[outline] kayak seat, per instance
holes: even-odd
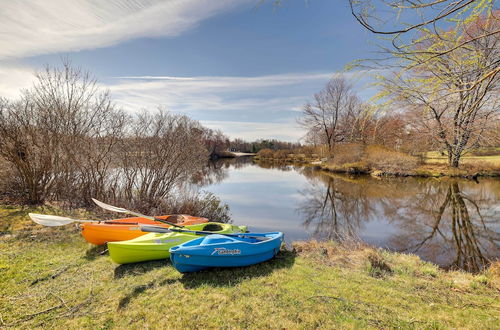
[[[223,243],[227,243],[235,241],[237,241],[236,239],[223,235],[213,234],[215,235],[210,235],[205,237],[200,243],[199,245],[219,244]]]
[[[223,227],[221,225],[213,223],[212,223],[205,225],[202,230],[205,231],[209,231],[213,232],[218,231],[222,231],[223,229]]]
[[[173,223],[179,223],[183,221],[184,220],[184,216],[180,215],[171,215],[167,217],[166,221]]]

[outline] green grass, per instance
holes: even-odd
[[[461,160],[462,164],[474,164],[482,162],[492,163],[490,164],[494,165],[500,165],[500,154],[497,155],[483,156],[464,155]],[[434,151],[425,153],[425,159],[426,163],[447,163],[448,161],[447,156],[442,156],[439,152]]]
[[[337,245],[313,243],[297,245],[295,253],[282,251],[277,258],[265,263],[246,268],[213,270],[181,276],[167,261],[160,261],[118,266],[112,263],[104,249],[87,244],[73,225],[60,228],[39,228],[26,220],[27,209],[0,207],[1,221],[10,223],[14,229],[0,238],[0,326],[26,327],[87,328],[302,328],[493,328],[498,326],[500,311],[498,281],[498,267],[477,275],[455,272],[445,272],[415,256],[391,253],[362,247],[348,249]]]

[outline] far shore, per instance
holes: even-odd
[[[265,158],[257,156],[253,158],[257,162],[280,164],[289,164],[303,166],[312,166],[317,169],[329,172],[362,175],[370,175],[376,177],[432,177],[436,178],[441,177],[457,177],[471,179],[475,179],[479,177],[500,177],[500,168],[498,165],[490,168],[478,166],[476,163],[465,163],[458,168],[450,167],[443,162],[437,162],[433,160],[428,160],[424,163],[412,169],[383,169],[370,166],[362,162],[348,163],[339,165],[335,164],[328,160],[323,160],[312,158],[285,158],[287,159]],[[479,156],[474,158],[481,160]]]
[[[226,151],[222,151],[224,152],[217,152],[215,155],[215,159],[222,158],[230,158],[245,157],[249,157],[256,156],[256,153],[235,152]]]

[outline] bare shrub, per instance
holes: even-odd
[[[20,186],[19,178],[16,174],[15,169],[11,165],[0,157],[0,201],[3,203],[16,202],[20,201],[22,197],[19,190],[14,188]]]
[[[266,149],[268,148],[264,149],[263,149],[258,152],[257,155],[262,158],[273,158],[274,156],[274,151],[271,149]]]
[[[282,149],[274,152],[273,157],[276,159],[286,159],[290,153],[291,151],[287,149]]]
[[[13,166],[21,184],[17,191],[23,194],[28,203],[41,203],[48,198],[59,198],[80,190],[80,194],[90,186],[94,187],[93,195],[103,187],[103,160],[115,142],[123,123],[123,114],[114,108],[108,92],[99,88],[95,79],[90,74],[72,66],[66,62],[62,68],[48,68],[36,74],[36,81],[32,88],[23,92],[20,100],[13,102],[4,100],[0,102],[0,156]]]
[[[168,208],[165,213],[180,214],[194,214],[201,217],[204,217],[212,221],[227,223],[231,222],[228,205],[223,203],[217,196],[210,192],[197,192],[190,194],[182,194],[175,199],[170,201]]]
[[[300,148],[299,148],[294,152],[297,154],[303,154],[307,156],[305,157],[311,157],[312,155],[317,153],[318,149],[318,147],[314,146],[304,146]]]
[[[230,146],[230,141],[228,137],[220,130],[214,130],[207,128],[203,128],[203,142],[208,152],[211,159],[214,159],[227,157],[231,157],[231,153],[226,152],[226,149]]]
[[[162,108],[153,113],[144,112],[137,116],[130,128],[131,132],[129,137],[121,142],[119,152],[120,157],[118,171],[122,181],[121,189],[115,192],[114,198],[123,200],[137,209],[146,211],[154,208],[174,192],[175,188],[190,181],[188,180],[205,165],[208,158],[208,151],[203,147],[201,125],[196,121],[192,120],[185,116],[176,115],[169,113]]]

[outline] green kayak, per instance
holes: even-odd
[[[112,242],[108,242],[108,248],[111,259],[116,263],[123,264],[162,259],[166,259],[170,257],[169,248],[175,246],[205,235],[199,235],[187,232],[170,232],[168,233],[149,233],[133,239],[125,241]],[[220,234],[229,233],[243,233],[247,231],[247,226],[236,226],[229,224],[209,222],[205,223],[185,226],[185,230],[200,231],[208,231]]]

